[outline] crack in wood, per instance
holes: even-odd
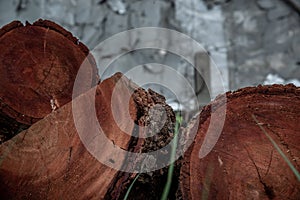
[[[272,148],[270,159],[266,173],[264,176],[265,177],[268,175],[272,161],[273,155],[273,150]]]
[[[36,91],[40,91],[38,90],[40,89],[43,84],[44,86],[44,83],[48,77],[51,71],[54,66],[54,62],[55,58],[54,58],[50,61],[53,61],[51,63],[51,67],[50,65],[49,70],[48,69],[44,75],[46,76],[44,78],[36,89]],[[46,95],[49,97],[51,96],[48,94],[43,94]]]
[[[47,36],[49,29],[49,27],[48,27],[45,32],[43,46],[43,51],[45,57],[46,50],[47,40]]]
[[[259,170],[255,162],[246,146],[246,145],[243,144],[244,147],[247,153],[249,158],[253,164],[255,168],[258,175],[259,180],[262,185],[263,185],[266,196],[267,194],[268,199],[274,199],[275,196],[272,186],[268,186],[263,180],[263,179],[260,174]]]
[[[268,186],[263,180],[263,178],[262,178],[258,168],[256,164],[247,147],[247,145],[242,142],[241,143],[235,134],[235,138],[239,144],[241,144],[246,151],[248,156],[250,160],[254,166],[258,176],[259,180],[259,181],[262,185],[264,189],[265,194],[267,195],[268,199],[274,199],[275,195],[272,186]],[[268,165],[268,168],[265,176],[264,177],[268,174],[271,163],[271,158]],[[273,150],[272,149],[271,157],[272,159],[273,151]],[[237,117],[239,117],[238,115]]]

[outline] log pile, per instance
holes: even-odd
[[[133,199],[160,199],[167,179],[168,167],[148,173],[139,174],[128,172],[132,169],[140,170],[148,165],[139,158],[117,153],[112,149],[117,148],[127,152],[142,153],[157,151],[167,155],[172,149],[161,150],[174,138],[175,115],[163,96],[151,90],[144,90],[120,73],[116,74],[100,83],[94,59],[85,45],[79,42],[72,34],[53,22],[39,19],[36,23],[24,25],[16,21],[4,26],[0,30],[0,199],[123,199],[131,184],[135,181],[128,198]],[[229,92],[210,103],[179,133],[179,147],[186,150],[183,156],[176,163],[169,199],[300,199],[299,163],[300,159],[300,123],[300,89],[292,85],[275,85],[244,88],[234,92]],[[72,98],[74,83],[80,67],[84,68],[84,73],[80,80],[83,86]],[[162,161],[169,162],[169,157],[158,160],[152,160],[150,164],[155,165]],[[202,150],[208,144],[214,147],[203,154]],[[217,125],[221,125],[220,134],[215,133]],[[192,141],[191,147],[186,145],[188,140]],[[195,138],[190,137],[195,132]],[[157,106],[162,109],[154,110]]]

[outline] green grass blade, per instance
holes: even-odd
[[[166,184],[164,188],[163,194],[162,195],[161,200],[167,200],[169,193],[171,187],[173,174],[174,170],[174,165],[176,154],[177,145],[178,139],[178,134],[180,125],[182,121],[182,118],[178,112],[176,115],[176,120],[174,137],[171,151],[170,160],[171,163],[168,170],[168,175]]]
[[[140,175],[140,173],[138,174],[137,175],[129,187],[125,195],[124,200],[127,200],[130,192],[134,184]]]
[[[280,148],[273,139],[266,131],[262,125],[260,124],[256,117],[252,114],[252,117],[257,124],[264,133],[266,136],[271,142],[275,148],[283,158],[284,160],[288,165],[297,178],[298,180],[299,182],[300,180],[300,175],[296,168],[294,166],[284,153],[282,151]]]

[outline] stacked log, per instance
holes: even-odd
[[[130,189],[128,199],[160,199],[167,179],[168,167],[147,173],[137,174],[149,166],[168,165],[171,148],[165,148],[174,139],[175,115],[163,96],[151,90],[145,91],[119,72],[98,84],[97,66],[87,47],[76,39],[72,34],[53,22],[45,20],[40,20],[32,24],[15,21],[0,29],[0,199],[122,199]],[[221,96],[208,105],[180,132],[177,153],[185,152],[183,157],[175,163],[175,171],[169,199],[258,199],[300,199],[300,147],[300,123],[300,89],[292,85],[275,85],[244,88]],[[117,150],[139,154],[150,152],[165,155],[159,158],[152,157],[146,162],[141,157],[117,152]],[[81,85],[74,90],[78,77]],[[80,68],[84,73],[77,76]]]
[[[300,116],[300,89],[292,85],[280,86],[282,85],[274,85],[272,86],[264,86],[244,88],[232,93],[227,92],[227,102],[221,97],[204,108],[201,113],[189,126],[185,134],[189,134],[192,130],[197,132],[194,142],[186,153],[182,165],[180,179],[181,191],[183,199],[300,199],[300,182],[299,178],[300,164],[300,126],[299,122]],[[215,113],[219,113],[226,105],[226,115],[225,122],[217,142],[212,150],[208,155],[201,157],[201,148],[208,133],[211,116]],[[213,120],[222,122],[222,115],[214,115],[219,116]],[[212,105],[215,109],[212,112]]]
[[[57,110],[0,146],[1,163],[0,166],[1,197],[8,199],[57,199],[61,198],[68,199],[118,199],[124,196],[127,188],[137,174],[128,173],[116,170],[104,164],[92,156],[82,141],[82,136],[79,135],[73,117],[73,111],[85,113],[83,109],[88,109],[95,93],[95,106],[99,123],[103,132],[110,142],[124,150],[134,152],[144,151],[154,146],[158,142],[153,139],[151,145],[147,145],[147,140],[132,137],[140,134],[138,129],[134,128],[136,123],[144,123],[145,115],[142,114],[141,103],[136,100],[142,95],[147,95],[149,99],[148,103],[152,102],[152,106],[159,103],[167,108],[167,121],[165,126],[159,134],[161,136],[169,139],[174,121],[174,114],[165,103],[165,99],[153,91],[149,92],[137,87],[119,73],[104,81],[97,87],[95,92],[90,91],[73,100],[77,102],[77,107],[72,109],[72,103],[69,103]],[[128,119],[127,115],[118,115],[119,121],[127,125],[121,129],[117,124],[112,112],[111,103],[113,92],[118,93],[115,104],[122,105],[129,99],[128,108],[132,120]],[[137,161],[128,162],[127,158],[121,155],[116,159],[111,159],[115,156],[108,149],[101,146],[100,156],[105,157],[109,162],[113,163],[117,162],[122,164],[123,169],[133,165],[138,165]],[[83,115],[83,121],[90,126],[85,126],[86,137],[92,137],[93,134],[91,126],[96,122],[88,116]],[[154,190],[156,184],[152,182]],[[121,109],[120,112],[124,113],[125,111]],[[93,135],[93,140],[96,141]]]
[[[46,116],[54,110],[71,101],[73,85],[78,71],[81,66],[85,69],[85,83],[91,87],[96,85],[98,81],[97,68],[94,59],[89,53],[89,49],[69,32],[53,22],[46,20],[39,20],[32,24],[27,23],[24,25],[18,21],[14,21],[0,29],[0,122],[0,143],[11,138],[15,135]]]

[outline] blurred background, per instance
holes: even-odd
[[[100,70],[103,79],[118,71],[125,72],[134,66],[141,66],[137,77],[151,79],[173,80],[164,69],[162,65],[153,65],[148,63],[159,63],[171,66],[182,74],[195,89],[200,105],[204,105],[223,91],[218,89],[220,82],[214,79],[214,75],[210,71],[211,62],[208,57],[208,53],[220,71],[223,79],[223,86],[225,90],[233,90],[247,86],[254,86],[259,84],[290,83],[300,86],[300,0],[294,0],[165,0],[0,0],[0,27],[14,20],[33,22],[39,18],[52,20],[70,31],[92,50],[101,42],[115,34],[129,29],[143,27],[163,27],[178,31],[186,34],[201,44],[207,52],[197,52],[191,56],[195,63],[189,63],[185,60],[168,52],[152,49],[135,51],[113,63],[111,67],[104,72]],[[172,106],[176,109],[174,93],[181,94],[186,97],[185,109],[193,109],[193,103],[189,102],[190,96],[186,93],[186,89],[179,81],[176,92],[167,90],[168,88],[155,85],[149,85],[165,95]],[[201,72],[201,76],[195,72],[193,65]],[[207,88],[211,88],[213,92],[209,93]],[[203,82],[203,75],[208,81]]]

